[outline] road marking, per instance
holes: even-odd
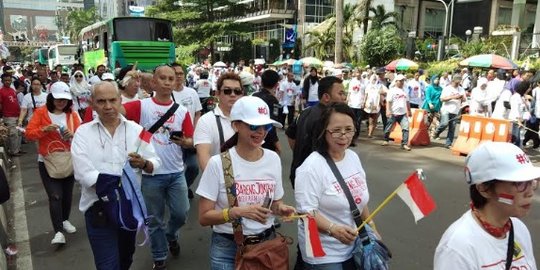
[[[14,220],[14,227],[15,239],[18,251],[17,258],[17,269],[33,270],[33,267],[31,254],[29,237],[26,214],[25,200],[19,161],[18,160],[14,163],[18,166],[10,171],[11,180],[10,183],[12,191]]]

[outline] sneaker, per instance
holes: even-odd
[[[161,260],[159,261],[154,261],[153,268],[153,270],[166,270],[166,264],[165,260]]]
[[[56,245],[65,244],[66,242],[64,234],[61,232],[57,232],[51,242],[51,245]]]
[[[180,254],[180,247],[177,241],[169,241],[169,250],[171,253],[173,257],[178,257]]]
[[[402,145],[401,148],[407,151],[410,151],[412,149],[407,145]]]
[[[448,149],[451,149],[451,145],[445,145],[444,147]]]
[[[386,146],[390,143],[388,141],[384,141],[381,145],[382,146]]]
[[[71,234],[71,233],[75,233],[77,231],[76,227],[75,227],[67,220],[65,221],[63,221],[63,227],[64,231]]]

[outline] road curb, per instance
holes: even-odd
[[[7,269],[7,258],[3,247],[10,241],[7,233],[9,230],[8,224],[9,225],[6,214],[6,203],[0,205],[0,224],[1,222],[0,231],[0,241],[2,248],[0,259],[0,269]],[[7,157],[4,151],[3,147],[0,147],[0,168],[4,171],[9,183],[9,179],[6,168]]]

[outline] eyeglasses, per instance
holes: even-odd
[[[234,94],[238,96],[243,95],[244,92],[243,91],[241,88],[233,88],[235,89],[227,88],[223,88],[221,91],[226,95],[231,95],[234,91]]]
[[[76,75],[73,77],[78,78],[82,78],[84,76],[80,75]]]
[[[351,138],[354,134],[357,131],[353,128],[344,128],[346,129],[341,129],[325,130],[330,134],[332,138],[340,138],[344,136]]]
[[[272,124],[260,125],[252,125],[245,123],[249,128],[252,131],[256,131],[261,127],[263,127],[266,132],[269,132],[273,127],[273,125]]]
[[[529,180],[531,181],[517,182],[513,182],[513,184],[518,192],[523,192],[527,190],[530,186],[532,186],[532,190],[536,190],[538,187],[538,180]]]

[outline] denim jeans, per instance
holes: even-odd
[[[71,208],[73,188],[74,186],[74,179],[73,175],[62,179],[54,179],[50,177],[43,162],[38,162],[38,168],[40,176],[49,200],[49,210],[51,219],[55,233],[63,231],[63,221],[69,220]]]
[[[512,123],[512,129],[511,142],[515,145],[519,147],[521,147],[521,137],[520,135],[521,131],[520,126],[516,123]]]
[[[3,117],[3,121],[6,126],[8,130],[8,137],[6,142],[7,150],[8,154],[12,155],[20,152],[21,144],[21,140],[19,131],[17,129],[18,117]]]
[[[456,124],[457,118],[457,114],[453,114],[445,112],[441,112],[441,117],[439,126],[436,131],[435,133],[435,137],[439,137],[439,136],[448,126],[448,129],[446,141],[446,146],[451,146],[453,142],[454,138]]]
[[[391,132],[392,126],[397,122],[400,126],[402,130],[402,140],[401,145],[407,145],[408,143],[409,131],[409,124],[407,115],[392,115],[388,120],[384,130],[384,140],[389,142],[390,138],[389,137]]]
[[[126,231],[109,225],[99,226],[93,226],[93,208],[88,209],[85,213],[86,228],[88,237],[94,257],[95,265],[97,270],[128,270],[132,263],[132,258],[135,251],[136,232]]]
[[[234,241],[224,237],[214,232],[213,232],[211,241],[210,252],[210,256],[211,270],[235,270],[235,257],[237,249],[237,245]]]
[[[305,263],[304,266],[304,270],[356,270],[357,268],[352,257],[349,260],[339,263],[316,264],[311,264]]]
[[[147,207],[148,213],[151,218],[149,224],[149,230],[152,254],[154,261],[163,260],[167,259],[168,247],[168,241],[174,241],[178,240],[178,231],[186,222],[189,209],[188,190],[184,172],[155,175],[143,175],[142,178],[141,190]],[[166,205],[169,209],[170,217],[166,225],[164,215]]]
[[[185,176],[188,188],[193,184],[197,177],[199,173],[199,168],[197,159],[196,150],[194,149],[182,149],[183,153],[183,159],[185,168],[184,173],[185,171]]]

